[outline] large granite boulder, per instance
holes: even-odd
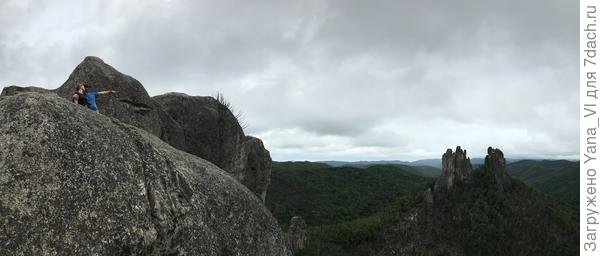
[[[271,159],[269,151],[265,149],[261,140],[257,138],[246,136],[236,117],[226,104],[212,97],[191,96],[181,93],[169,93],[153,97],[178,124],[182,128],[184,136],[184,143],[169,142],[177,148],[201,157],[215,164],[230,173],[251,190],[264,201],[270,181],[271,167]]]
[[[15,95],[21,93],[30,92],[47,93],[51,93],[54,91],[43,88],[32,86],[23,87],[19,86],[12,85],[3,88],[1,94],[0,92],[0,96],[8,96]]]
[[[0,234],[0,255],[274,255],[289,255],[285,239],[274,218],[253,193],[220,168],[196,156],[177,150],[148,132],[107,116],[94,113],[53,94],[23,93],[13,96],[0,96],[0,223],[2,227]]]
[[[81,83],[85,83],[91,86],[91,90],[95,91],[114,90],[119,92],[115,95],[106,95],[98,97],[98,105],[101,113],[118,119],[125,123],[139,127],[153,134],[166,141],[173,143],[180,143],[183,137],[181,129],[175,121],[163,110],[159,104],[152,99],[139,81],[127,75],[120,72],[97,57],[88,56],[75,68],[65,83],[55,90],[56,94],[69,99],[75,92],[76,86]]]
[[[235,174],[240,165],[240,153],[245,136],[242,128],[233,113],[226,107],[214,98],[209,96],[191,96],[181,93],[168,93],[166,94],[153,97],[174,120],[179,124],[183,131],[184,140],[183,144],[168,142],[180,149],[192,154],[199,156],[232,173]]]
[[[4,89],[1,95],[12,95],[25,92],[41,92],[50,93],[54,92],[63,97],[69,99],[75,92],[75,87],[81,83],[91,85],[93,91],[114,90],[119,92],[115,95],[104,95],[99,97],[98,102],[100,113],[118,119],[123,122],[143,129],[155,135],[176,148],[198,156],[218,166],[231,174],[264,201],[267,189],[270,183],[271,165],[270,153],[265,148],[261,140],[250,136],[246,136],[236,117],[229,108],[228,104],[212,97],[190,96],[180,93],[170,93],[154,97],[150,97],[140,82],[133,78],[120,72],[97,57],[89,56],[84,59],[74,70],[64,84],[55,90],[51,90],[35,87],[25,87],[11,86]]]
[[[446,153],[443,154],[442,159],[442,173],[440,177],[436,180],[434,187],[434,192],[445,191],[450,189],[456,184],[464,181],[469,179],[471,175],[472,171],[472,166],[470,160],[467,156],[466,150],[462,150],[460,146],[457,146],[455,153],[451,149],[447,149]]]

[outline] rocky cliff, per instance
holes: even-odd
[[[451,149],[447,149],[446,153],[443,154],[442,159],[442,173],[440,177],[436,180],[434,187],[434,191],[437,192],[451,189],[455,184],[460,183],[470,178],[472,171],[472,166],[470,160],[467,156],[467,150],[462,150],[460,146],[457,146],[455,153]]]
[[[171,143],[172,145],[185,151],[194,154],[210,161],[223,169],[227,170],[243,184],[252,190],[264,201],[270,180],[271,166],[270,152],[265,149],[261,140],[250,136],[246,136],[236,117],[226,105],[212,97],[191,96],[180,93],[169,93],[163,95],[155,96],[153,99],[160,103],[168,114],[175,119],[182,128],[184,137],[184,143]]]
[[[0,235],[0,255],[244,255],[289,255],[285,239],[275,220],[257,197],[220,168],[196,156],[177,150],[150,133],[113,118],[89,111],[53,94],[23,93],[12,96],[0,96],[0,221],[2,228]]]
[[[81,83],[85,83],[93,87],[89,90],[95,91],[114,90],[119,94],[102,96],[98,97],[98,105],[102,114],[119,119],[123,122],[143,129],[155,135],[163,140],[176,145],[183,142],[183,137],[181,128],[162,108],[159,104],[150,97],[140,82],[133,78],[120,72],[97,57],[86,57],[73,71],[65,83],[54,91],[59,95],[68,99],[75,93],[75,87]]]
[[[64,84],[55,90],[50,90],[34,87],[22,87],[12,86],[4,89],[1,95],[12,95],[24,92],[54,92],[65,98],[70,98],[74,94],[76,85],[83,83],[90,85],[94,91],[111,90],[119,91],[116,95],[108,95],[99,97],[98,102],[100,113],[118,119],[123,122],[143,129],[157,136],[174,147],[205,159],[227,171],[251,190],[264,201],[266,192],[270,181],[271,165],[270,153],[259,139],[251,137],[245,135],[238,121],[228,107],[212,97],[194,97],[179,93],[171,93],[151,98],[140,82],[133,78],[120,72],[99,58],[90,56],[85,58],[74,70]]]
[[[485,168],[493,173],[497,181],[498,187],[501,191],[505,190],[509,187],[511,183],[511,179],[508,172],[506,165],[506,160],[502,151],[499,149],[488,147],[487,154],[485,158]]]

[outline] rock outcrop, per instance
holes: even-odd
[[[436,180],[434,187],[434,192],[444,191],[450,189],[456,184],[462,182],[466,180],[471,176],[472,170],[472,166],[470,162],[470,158],[468,158],[466,150],[463,151],[459,145],[456,149],[456,152],[452,152],[452,149],[447,149],[446,153],[442,157],[442,173],[440,177]]]
[[[3,88],[2,93],[1,91],[0,96],[8,96],[15,95],[20,93],[29,92],[47,93],[51,93],[54,91],[43,88],[31,86],[25,87],[16,86],[12,85],[13,86],[8,86]]]
[[[417,203],[405,203],[403,207],[395,210],[381,226],[382,239],[374,239],[377,243],[371,243],[372,248],[377,248],[378,252],[367,254],[380,256],[399,255],[442,255],[447,256],[480,255],[579,255],[577,218],[579,212],[571,207],[563,205],[533,190],[521,181],[510,179],[503,154],[499,149],[489,148],[485,164],[467,173],[471,169],[466,153],[458,147],[455,153],[449,150],[443,156],[444,172],[436,183],[436,187],[450,190],[431,192],[431,188],[427,188]],[[363,244],[354,248],[365,248]]]
[[[166,94],[153,97],[174,120],[182,127],[184,139],[183,144],[170,143],[179,148],[189,153],[199,156],[236,175],[241,165],[240,161],[241,159],[240,154],[245,136],[243,131],[235,116],[228,108],[212,97],[206,96],[191,96],[181,93],[168,93]]]
[[[242,147],[241,156],[241,172],[237,173],[238,180],[260,197],[263,202],[266,200],[266,193],[270,184],[270,180],[272,167],[272,160],[269,151],[265,149],[263,143],[260,139],[250,136],[246,136]]]
[[[506,167],[506,161],[503,154],[501,150],[496,148],[488,147],[487,154],[485,158],[485,169],[492,172],[495,176],[500,190],[504,190],[508,186],[510,186],[511,180]]]
[[[218,167],[196,156],[177,150],[150,133],[110,117],[96,114],[53,94],[23,93],[13,96],[0,96],[0,221],[2,228],[0,235],[0,255],[249,255],[290,255],[283,235],[274,218],[253,193]]]
[[[107,95],[98,97],[98,103],[101,113],[118,119],[125,123],[141,128],[155,135],[165,141],[173,143],[180,143],[183,137],[181,129],[177,123],[163,110],[159,104],[150,97],[145,89],[140,82],[133,78],[118,71],[99,58],[89,56],[84,59],[73,71],[65,83],[54,91],[62,97],[69,98],[74,94],[76,86],[81,83],[85,83],[91,86],[91,90],[95,91],[114,90],[119,92],[115,95]]]
[[[434,196],[432,191],[431,188],[427,188],[423,193],[424,201],[427,205],[430,205],[434,203]]]
[[[288,242],[290,251],[294,254],[299,250],[305,249],[307,240],[306,235],[306,229],[307,227],[305,221],[299,216],[294,216],[291,220],[287,236],[288,238]]]
[[[230,173],[251,190],[264,201],[267,189],[270,183],[271,161],[269,151],[264,148],[262,141],[256,138],[246,136],[236,117],[225,104],[212,97],[189,96],[181,93],[170,93],[155,97],[150,97],[140,82],[133,78],[120,72],[99,58],[90,56],[85,58],[74,70],[64,84],[55,90],[50,90],[34,87],[21,87],[13,86],[4,88],[2,95],[12,95],[24,92],[54,92],[65,98],[70,98],[74,94],[76,85],[86,82],[94,91],[111,90],[117,90],[118,94],[99,97],[98,102],[100,113],[118,119],[123,122],[143,129],[155,135],[176,148],[198,156],[220,167]]]
[[[261,140],[250,136],[246,136],[236,117],[226,105],[212,97],[191,96],[180,93],[170,93],[153,97],[182,128],[185,139],[183,143],[170,142],[173,146],[206,159],[229,172],[243,184],[249,188],[264,201],[270,181],[271,167],[271,160],[270,153],[265,148]]]

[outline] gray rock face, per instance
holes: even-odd
[[[243,130],[234,114],[223,104],[212,97],[189,96],[181,93],[169,93],[153,97],[182,128],[185,140],[181,143],[168,141],[169,143],[180,149],[203,158],[215,164],[230,173],[251,190],[264,201],[268,187],[270,183],[271,165],[270,153],[265,148],[261,140],[244,134]]]
[[[102,114],[116,118],[123,122],[143,129],[157,136],[178,149],[188,152],[211,162],[232,174],[237,179],[245,185],[264,201],[266,196],[266,192],[270,183],[271,163],[270,153],[259,139],[245,135],[237,119],[227,106],[212,97],[189,96],[181,93],[170,93],[154,97],[150,97],[140,82],[129,76],[121,73],[103,61],[99,58],[90,56],[85,58],[75,69],[65,83],[54,91],[35,87],[21,87],[15,86],[7,87],[3,90],[2,95],[12,95],[24,92],[54,92],[63,97],[69,99],[75,92],[75,87],[82,82],[92,86],[93,91],[115,90],[120,92],[116,95],[106,95],[98,97],[98,105]]]
[[[442,157],[442,173],[440,177],[436,180],[434,187],[434,192],[443,191],[451,189],[455,184],[462,182],[466,180],[471,176],[472,170],[472,166],[470,162],[470,158],[468,158],[466,150],[463,151],[459,145],[456,149],[456,152],[452,152],[452,149],[447,149],[446,153]]]
[[[499,188],[502,190],[511,184],[511,180],[506,167],[506,161],[503,153],[500,149],[489,147],[488,146],[487,155],[485,158],[485,168],[489,171],[493,172],[495,175],[499,185]]]
[[[423,194],[424,198],[424,202],[428,205],[429,205],[434,203],[434,198],[433,193],[431,189],[432,188],[427,188],[424,192]]]
[[[1,91],[0,96],[8,96],[15,95],[19,93],[30,92],[47,93],[51,93],[54,91],[46,89],[32,86],[27,87],[13,86],[15,85],[11,86],[8,86],[3,88],[2,93]]]
[[[245,136],[242,129],[233,113],[220,103],[214,97],[191,96],[181,93],[170,93],[153,97],[174,120],[182,127],[184,139],[183,143],[178,143],[168,142],[178,148],[187,152],[201,157],[211,162],[235,175],[240,167],[240,153]]]
[[[99,58],[90,56],[85,58],[74,70],[64,84],[55,90],[58,95],[69,99],[75,92],[75,87],[81,83],[86,83],[91,86],[93,91],[115,90],[119,92],[117,95],[103,95],[98,98],[98,105],[101,113],[118,119],[125,123],[139,127],[153,134],[166,141],[179,144],[183,137],[181,129],[178,125],[161,107],[161,106],[150,97],[140,82],[133,78],[118,71]]]
[[[0,221],[2,228],[0,235],[0,255],[228,255],[290,255],[283,235],[274,218],[252,192],[216,166],[198,157],[179,151],[147,132],[104,115],[96,114],[53,94],[23,93],[17,95],[0,97]]]
[[[270,181],[272,165],[272,160],[269,151],[265,149],[263,143],[260,139],[246,135],[241,152],[241,172],[237,173],[237,179],[261,198],[264,203]]]
[[[304,220],[299,216],[294,216],[291,220],[289,229],[288,234],[288,239],[289,247],[294,255],[298,250],[305,249],[307,240],[306,237],[306,224]]]

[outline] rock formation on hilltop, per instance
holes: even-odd
[[[173,144],[181,143],[182,137],[181,127],[163,110],[159,104],[150,97],[140,82],[133,78],[118,71],[99,58],[90,56],[85,58],[74,70],[65,83],[55,90],[58,95],[69,99],[74,94],[76,86],[81,83],[85,83],[91,86],[93,91],[114,90],[118,91],[118,95],[102,96],[98,98],[98,103],[101,113],[118,119],[125,123],[139,127],[155,135],[160,138]]]
[[[469,180],[472,174],[473,170],[470,160],[467,156],[467,150],[462,150],[460,146],[457,146],[455,153],[450,148],[442,155],[442,173],[435,182],[434,188],[434,192],[446,191],[451,189],[455,185],[463,182]],[[484,169],[494,174],[495,179],[498,186],[499,190],[503,191],[505,187],[510,185],[511,180],[506,167],[506,160],[501,150],[489,147],[487,151],[487,155],[485,159]]]
[[[379,252],[368,254],[381,256],[396,255],[446,255],[451,256],[476,255],[578,255],[578,211],[554,202],[517,180],[513,180],[509,175],[503,153],[500,149],[489,148],[484,166],[473,169],[465,152],[457,146],[456,153],[449,149],[443,156],[443,172],[434,185],[434,191],[429,187],[422,193],[407,197],[401,207],[396,207],[394,211],[383,215],[380,227],[381,236],[372,246]]]
[[[225,104],[212,97],[189,96],[181,93],[166,93],[152,98],[162,105],[166,112],[176,120],[182,128],[185,140],[183,144],[171,143],[176,147],[206,159],[229,172],[241,182],[253,191],[264,201],[270,180],[271,166],[271,158],[269,152],[265,149],[261,140],[250,136],[246,136],[236,117]]]
[[[468,180],[472,172],[472,166],[470,160],[467,156],[466,150],[463,151],[459,145],[456,149],[456,152],[452,152],[452,149],[447,149],[446,153],[443,154],[442,159],[442,173],[440,177],[436,180],[434,187],[435,192],[443,191],[451,189],[455,184]]]
[[[179,151],[145,131],[112,118],[88,111],[53,94],[23,93],[12,96],[0,96],[0,221],[2,228],[0,235],[0,255],[264,255],[289,255],[285,239],[276,221],[253,193],[218,167],[198,157]]]
[[[506,165],[506,161],[503,152],[499,149],[488,147],[487,154],[485,158],[485,169],[491,171],[495,176],[499,186],[499,189],[504,190],[506,186],[509,186],[511,182]]]
[[[5,88],[1,94],[6,95],[12,95],[23,92],[55,92],[62,97],[70,99],[74,92],[77,84],[86,83],[92,86],[92,90],[100,91],[105,90],[116,90],[119,94],[99,97],[98,102],[101,113],[118,119],[123,122],[143,129],[155,135],[176,148],[203,158],[220,167],[232,175],[251,190],[264,201],[266,192],[270,182],[271,164],[270,154],[259,139],[245,135],[242,128],[233,113],[223,103],[212,97],[194,97],[179,93],[170,93],[155,97],[150,97],[140,82],[133,78],[120,72],[99,58],[90,56],[85,58],[75,69],[64,84],[55,90],[50,90],[34,87],[21,87],[13,86]]]

